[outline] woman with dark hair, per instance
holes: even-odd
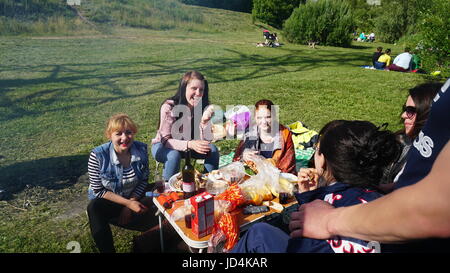
[[[441,83],[423,83],[409,90],[409,94],[405,103],[403,106],[403,111],[401,115],[401,121],[404,125],[405,128],[396,133],[398,141],[402,144],[403,149],[399,159],[386,169],[385,174],[381,182],[383,184],[387,183],[387,185],[382,185],[381,187],[383,191],[388,192],[392,189],[393,184],[390,183],[397,181],[398,177],[406,162],[406,156],[414,140],[419,134],[419,133],[427,121],[433,100],[442,85]]]
[[[152,141],[152,156],[159,162],[164,163],[163,177],[166,181],[180,170],[180,166],[181,158],[184,158],[187,151],[191,151],[191,157],[198,159],[205,159],[205,169],[209,172],[218,168],[219,162],[219,152],[216,146],[210,143],[212,139],[212,134],[210,120],[213,114],[213,107],[209,103],[209,92],[208,83],[204,76],[198,71],[190,71],[184,74],[180,81],[177,93],[172,97],[165,100],[160,109],[160,119],[156,136]]]
[[[273,102],[269,100],[260,100],[255,105],[255,116],[256,126],[252,126],[244,133],[244,138],[239,144],[235,152],[234,161],[243,160],[251,160],[252,157],[259,156],[271,161],[271,163],[283,172],[296,174],[295,151],[292,139],[292,134],[288,128],[278,123]]]
[[[315,155],[315,169],[301,169],[298,176],[300,193],[295,195],[300,205],[318,199],[324,200],[336,207],[350,206],[356,204],[369,202],[381,196],[374,188],[382,177],[384,168],[398,157],[400,149],[396,142],[395,135],[389,131],[381,130],[371,123],[366,121],[346,121],[341,120],[329,122],[321,131]],[[334,237],[327,240],[321,240],[306,238],[299,238],[293,239],[281,230],[265,223],[253,225],[240,240],[232,252],[294,252],[298,253],[309,252],[335,253],[350,252],[360,252],[365,253],[374,251],[366,241],[344,237]],[[290,230],[295,229],[290,222]]]

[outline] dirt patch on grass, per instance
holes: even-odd
[[[87,206],[89,202],[87,195],[87,191],[84,190],[89,183],[88,180],[88,174],[83,174],[85,175],[80,176],[76,183],[76,185],[80,187],[81,191],[76,191],[72,196],[67,202],[61,202],[60,205],[61,213],[55,217],[55,220],[66,220],[80,215],[85,214]]]

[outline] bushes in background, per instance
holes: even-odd
[[[346,47],[350,46],[352,39],[351,34],[355,26],[349,4],[344,1],[334,0],[320,0],[317,2],[309,2],[294,10],[292,14],[284,24],[283,33],[285,38],[290,42],[304,44],[310,41],[318,42],[323,45],[339,46]]]
[[[277,28],[281,28],[284,22],[291,14],[294,9],[298,7],[300,3],[304,3],[306,1],[298,0],[253,0],[252,16],[254,20],[258,20],[273,26]]]

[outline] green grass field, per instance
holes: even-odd
[[[92,148],[106,141],[103,134],[106,118],[117,112],[127,112],[139,126],[137,140],[149,143],[156,133],[160,105],[164,99],[174,94],[179,80],[184,72],[195,69],[203,73],[209,81],[211,102],[222,106],[239,104],[252,105],[261,98],[270,99],[280,106],[280,121],[285,124],[299,120],[316,130],[332,119],[369,120],[378,125],[388,121],[390,130],[400,130],[399,116],[409,88],[427,80],[423,75],[370,70],[359,67],[370,64],[372,53],[379,43],[355,43],[352,48],[322,47],[312,49],[303,45],[284,44],[281,48],[256,48],[255,43],[263,41],[260,26],[252,24],[250,14],[195,7],[203,12],[205,30],[189,31],[178,29],[162,31],[133,28],[115,27],[109,35],[99,33],[71,36],[0,36],[0,121],[2,133],[0,137],[0,189],[6,190],[8,197],[0,203],[0,252],[68,252],[65,245],[70,241],[79,241],[83,252],[95,252],[85,214],[87,182],[86,178],[88,154]],[[131,239],[136,233],[114,228],[117,251],[125,252],[131,251]],[[223,141],[218,143],[223,155],[232,151],[237,141]],[[393,45],[380,44],[393,49],[393,55],[400,53],[400,48]]]

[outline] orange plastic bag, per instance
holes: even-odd
[[[237,222],[236,213],[231,213],[225,212],[220,215],[219,219],[216,223],[211,237],[208,243],[208,253],[226,253],[230,251],[234,247],[238,241],[239,237],[239,227]]]
[[[230,202],[230,205],[227,211],[230,212],[242,205],[246,202],[246,200],[240,188],[237,184],[232,184],[227,190],[220,194],[215,197],[215,200],[224,200]]]

